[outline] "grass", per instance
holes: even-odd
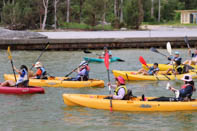
[[[61,27],[59,28],[66,29],[72,29],[87,30],[113,30],[113,27],[110,25],[102,25],[92,26],[82,23],[78,24],[80,23],[63,23]]]

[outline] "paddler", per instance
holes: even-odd
[[[30,78],[41,79],[47,79],[47,73],[41,62],[37,61],[39,62],[36,62],[36,64],[34,66],[37,70],[35,74],[32,74],[34,75]]]
[[[104,58],[105,56],[105,54],[107,51],[110,59],[112,56],[112,52],[110,50],[109,51],[107,47],[104,47],[104,51],[102,52],[102,56],[98,57],[100,58]]]
[[[195,53],[191,53],[191,50],[190,47],[188,51],[190,57],[191,55],[191,58],[193,59],[184,61],[183,65],[184,64],[193,65],[197,65],[197,47],[194,52]]]
[[[158,63],[154,63],[153,66],[149,67],[147,64],[146,66],[149,70],[148,71],[143,68],[139,70],[137,71],[139,72],[133,73],[133,72],[130,74],[136,74],[149,75],[157,75],[158,71],[159,73]]]
[[[168,59],[169,60],[172,62],[180,61],[178,62],[181,63],[182,61],[182,57],[181,59],[180,54],[177,50],[174,54],[174,56],[169,56]],[[172,64],[171,62],[170,64]]]
[[[4,82],[0,84],[1,87],[8,86],[8,87],[13,86],[23,87],[27,87],[29,82],[28,74],[28,70],[27,66],[23,65],[21,65],[20,68],[20,70],[16,69],[16,67],[14,67],[14,70],[20,75],[18,80],[17,81],[17,82],[11,80],[7,80]]]
[[[115,78],[116,82],[116,85],[111,85],[111,83],[108,83],[108,87],[109,85],[110,87],[115,89],[114,91],[114,95],[106,97],[105,99],[112,99],[110,98],[120,100],[126,100],[130,99],[130,96],[132,96],[132,91],[127,89],[127,87],[126,87],[124,78],[123,78],[120,76],[119,76]]]
[[[182,86],[180,90],[178,90],[169,85],[168,87],[167,85],[167,89],[171,90],[171,91],[175,92],[176,95],[176,99],[179,101],[191,100],[191,97],[194,91],[196,91],[195,84],[194,86],[194,81],[192,80],[192,76],[187,74],[180,80],[183,80],[184,81],[184,85]]]
[[[172,74],[176,75],[181,74],[188,73],[188,69],[186,69],[186,66],[180,63],[180,60],[179,60],[175,61],[175,63],[174,70],[173,68],[169,68],[164,74],[168,75],[171,71],[172,73]]]
[[[90,67],[88,66],[88,62],[87,61],[83,61],[79,64],[79,68],[75,71],[78,73],[76,77],[75,78],[67,79],[63,79],[66,81],[87,81],[89,79],[89,75]]]

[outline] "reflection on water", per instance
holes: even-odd
[[[78,89],[45,87],[46,94],[22,95],[0,95],[0,106],[1,104],[0,113],[0,130],[7,131],[32,131],[37,130],[41,131],[68,130],[82,130],[86,131],[99,130],[113,130],[117,131],[122,130],[164,130],[162,131],[171,130],[196,130],[197,116],[197,112],[137,112],[111,112],[107,110],[99,110],[82,107],[69,107],[64,104],[62,98],[62,93],[102,94],[108,95],[109,92],[108,87],[102,88],[84,88]],[[49,73],[54,76],[63,76],[76,68],[83,59],[83,56],[96,57],[94,54],[85,54],[81,51],[74,51],[70,52],[66,51],[46,51],[43,55],[40,60],[42,62]],[[139,56],[143,56],[147,63],[152,63],[156,62],[161,63],[166,63],[166,58],[147,50],[135,49],[124,50],[112,50],[113,55],[125,60],[127,62],[115,62],[110,64],[110,70],[116,69],[119,70],[137,70],[141,68],[141,64],[138,60]],[[141,96],[143,93],[146,96],[174,96],[174,94],[165,88],[167,81],[137,81],[133,82],[127,82],[127,88],[132,89],[134,96]],[[29,68],[39,55],[40,51],[12,51],[14,64],[17,68],[22,64],[26,64]],[[90,66],[91,70],[90,75],[91,78],[103,79],[107,83],[107,73],[103,62],[100,64],[96,63],[91,63]],[[10,62],[7,57],[6,51],[0,50],[0,61],[1,65],[0,72],[1,74],[0,81],[3,81],[3,73],[12,73]],[[178,89],[181,87],[182,81],[178,82],[170,81],[171,85]],[[182,50],[178,49],[183,55],[183,59],[188,58],[187,54],[187,50]],[[114,82],[114,78],[111,72],[110,74],[112,83]],[[92,51],[98,54],[103,51]],[[166,50],[160,50],[161,52],[166,53]],[[74,72],[71,76],[76,76]],[[194,93],[193,97],[196,97],[196,93]]]

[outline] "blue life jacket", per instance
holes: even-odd
[[[41,76],[37,75],[36,77],[37,79],[41,79],[47,77],[46,75],[47,75],[46,71],[44,67],[41,67],[39,68],[42,72]]]
[[[21,70],[22,74],[20,74],[19,78],[16,83],[17,86],[18,84],[23,82],[27,80],[28,80],[28,74],[27,70],[23,69]]]
[[[153,66],[151,67],[150,68],[148,72],[149,75],[154,75],[155,72],[160,70],[158,69],[160,68],[156,68],[156,70]]]

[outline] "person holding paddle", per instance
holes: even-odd
[[[14,67],[14,70],[20,75],[18,80],[16,82],[11,80],[7,80],[4,82],[0,84],[1,87],[6,86],[14,86],[23,87],[27,87],[29,82],[28,74],[28,70],[27,66],[23,65],[21,65],[20,68],[20,70],[16,69],[16,67]]]
[[[109,86],[115,89],[114,91],[114,95],[109,96],[103,99],[110,99],[123,100],[127,100],[131,98],[129,97],[133,95],[132,94],[131,90],[128,90],[125,84],[125,82],[124,78],[123,78],[120,76],[119,76],[115,78],[116,82],[116,85],[111,85],[111,83],[108,83]]]
[[[181,63],[182,59],[180,56],[180,53],[177,51],[176,51],[174,56],[169,56],[168,59],[169,60],[173,62],[178,61]],[[171,62],[170,64],[172,64]]]
[[[154,63],[152,67],[149,67],[147,64],[146,66],[149,70],[148,71],[143,68],[139,70],[137,71],[139,72],[133,73],[132,71],[132,74],[136,74],[149,75],[157,75],[158,71],[159,73],[158,63]]]
[[[191,49],[189,47],[188,52],[190,57],[191,55],[191,57],[193,59],[189,60],[184,61],[183,65],[184,64],[193,65],[197,65],[197,47],[194,52],[195,53],[191,53]]]
[[[66,81],[87,81],[89,79],[89,75],[90,67],[88,66],[88,62],[84,61],[82,61],[79,66],[79,68],[75,70],[78,74],[77,75],[75,78],[67,79],[63,79]]]
[[[39,62],[36,62],[36,64],[34,66],[37,70],[35,74],[32,74],[34,75],[30,78],[41,79],[47,79],[47,73],[41,62],[37,61]]]
[[[184,75],[184,76],[181,80],[185,81],[184,82],[184,85],[182,86],[180,90],[178,90],[169,85],[166,89],[170,90],[176,93],[176,97],[178,101],[191,100],[191,97],[194,91],[196,91],[195,84],[194,86],[194,81],[192,80],[192,76],[190,75]]]

